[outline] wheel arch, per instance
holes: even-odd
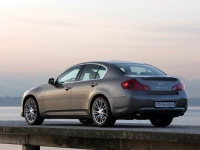
[[[26,96],[23,100],[23,106],[22,104],[23,108],[22,106],[23,110],[22,108],[22,114],[24,118],[24,106],[27,100],[32,97],[33,98],[35,99],[38,106],[39,111],[40,111],[40,107],[38,103],[38,101],[34,95],[30,94]]]
[[[94,95],[91,99],[89,107],[90,114],[91,116],[91,112],[92,106],[94,102],[97,97],[104,97],[107,101],[110,107],[111,111],[112,114],[112,110],[108,97],[107,99],[107,95],[106,97],[105,95],[101,93],[98,93]]]

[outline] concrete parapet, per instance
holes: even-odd
[[[151,150],[200,150],[200,135],[198,134],[181,133],[157,132],[148,132],[146,131],[142,132],[127,130],[118,130],[105,128],[81,129],[71,128],[41,127],[33,127],[0,127],[0,143],[7,144],[14,144],[23,145],[24,150],[38,150],[38,146],[43,146],[58,147],[69,148],[92,149],[101,150],[103,149],[116,150]]]

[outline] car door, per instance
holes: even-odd
[[[54,114],[57,115],[61,114],[65,114],[65,112],[70,110],[72,109],[71,100],[71,92],[75,82],[82,67],[83,66],[77,66],[68,70],[59,76],[54,85],[49,85],[45,93],[44,97],[44,101],[45,111],[50,114]]]
[[[89,64],[85,66],[82,72],[78,81],[76,82],[75,83],[72,90],[71,100],[72,104],[72,109],[76,111],[73,111],[77,113],[83,114],[83,115],[87,113],[89,101],[90,97],[91,97],[101,81],[101,80],[104,76],[106,72],[106,68],[102,66],[94,64]]]

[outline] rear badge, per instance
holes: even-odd
[[[162,82],[158,83],[160,85],[164,85],[164,83],[160,83]]]

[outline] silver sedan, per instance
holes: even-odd
[[[165,127],[169,125],[175,117],[183,116],[187,109],[188,105],[188,97],[183,83],[178,78],[170,76],[150,65],[141,63],[118,61],[97,61],[95,62],[89,62],[78,64],[69,68],[54,80],[54,78],[50,78],[47,84],[32,88],[33,89],[27,91],[23,96],[21,107],[21,116],[25,118],[26,122],[30,125],[38,125],[43,123],[44,119],[60,118],[75,119],[79,119],[82,124],[95,124],[100,127],[113,126],[117,119],[149,119],[154,126],[159,127]]]

